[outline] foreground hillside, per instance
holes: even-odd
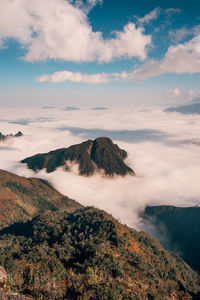
[[[55,211],[61,209],[61,210],[66,209],[69,213],[81,207],[81,205],[56,191],[49,183],[43,180],[35,178],[25,178],[3,170],[0,170],[0,229],[15,222],[20,222],[29,220],[33,217],[47,210]]]
[[[187,207],[161,206],[150,206],[145,209],[144,216],[146,220],[157,228],[158,237],[165,247],[178,253],[194,268],[200,272],[200,260],[199,256],[200,252],[200,207]],[[165,236],[164,240],[162,239],[164,234]]]
[[[105,212],[92,208],[84,208],[73,213],[61,212],[47,212],[20,226],[16,224],[4,229],[0,233],[0,263],[11,276],[12,288],[23,294],[31,296],[35,299],[100,299],[111,299],[115,300],[130,299],[195,299],[199,299],[197,294],[200,290],[198,275],[181,259],[165,250],[156,240],[143,233],[139,233],[121,224]]]
[[[42,154],[38,154],[31,157],[25,159],[20,162],[26,163],[29,169],[36,171],[44,169],[49,173],[55,171],[57,167],[64,166],[66,171],[70,171],[71,164],[75,163],[79,165],[79,171],[80,175],[84,175],[89,176],[93,175],[95,171],[99,170],[103,170],[105,174],[111,176],[115,174],[124,176],[127,174],[134,174],[134,171],[124,163],[124,160],[127,156],[127,152],[124,150],[119,148],[118,145],[114,144],[111,139],[105,137],[101,137],[94,140],[88,140],[80,144],[70,146],[69,148],[62,148],[57,150]]]

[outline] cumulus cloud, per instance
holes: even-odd
[[[42,61],[48,59],[58,59],[77,62],[88,62],[92,61],[107,62],[117,58],[127,57],[125,58],[137,57],[143,61],[147,55],[147,46],[151,44],[151,35],[145,35],[142,28],[136,28],[135,23],[129,23],[125,25],[123,31],[115,31],[113,38],[103,40],[102,33],[93,31],[86,14],[82,9],[65,0],[37,0],[33,1],[25,0],[7,0],[9,1],[0,0],[1,9],[0,14],[0,41],[6,43],[7,40],[11,38],[16,40],[25,50],[24,60],[33,62],[36,61]],[[98,1],[87,0],[86,4],[91,6],[95,5]]]
[[[199,184],[200,178],[199,132],[200,120],[199,116],[168,114],[159,109],[152,109],[128,108],[109,109],[104,111],[90,110],[62,111],[57,109],[51,110],[35,109],[29,110],[0,109],[0,121],[1,131],[5,134],[20,130],[25,134],[21,137],[0,143],[0,151],[1,155],[0,168],[15,172],[20,175],[41,177],[50,181],[58,190],[85,205],[93,205],[106,210],[130,226],[138,226],[140,220],[138,213],[145,205],[158,204],[165,204],[185,206],[200,204],[200,188]],[[61,168],[52,173],[47,174],[44,170],[36,174],[26,168],[25,164],[19,164],[20,160],[28,156],[79,143],[91,137],[94,132],[98,135],[100,127],[105,135],[112,137],[115,143],[128,152],[127,164],[135,170],[137,176],[106,178],[98,174],[89,178],[77,175],[76,165],[72,173],[65,172]],[[21,119],[30,119],[30,121],[23,124],[18,122],[19,114]],[[157,133],[157,138],[150,134],[151,131]],[[77,131],[70,131],[71,127],[80,129]],[[139,138],[144,131],[148,133]],[[126,139],[123,138],[126,133]]]
[[[64,71],[59,71],[49,75],[45,74],[38,77],[35,79],[39,82],[48,82],[59,83],[69,81],[79,83],[86,83],[95,84],[106,83],[112,81],[121,80],[125,80],[128,78],[128,74],[125,71],[121,73],[98,73],[89,75],[78,72]]]
[[[146,63],[139,68],[133,71],[131,75],[132,80],[138,81],[142,81],[147,80],[152,77],[158,76],[167,73],[173,73],[180,74],[187,73],[192,74],[200,72],[200,34],[189,41],[182,44],[181,43],[175,46],[170,46],[167,52],[164,57],[160,60],[151,60]]]

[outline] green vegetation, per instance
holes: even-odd
[[[47,172],[51,172],[55,171],[58,166],[64,166],[67,171],[69,168],[66,164],[67,161],[74,162],[79,164],[79,169],[80,175],[90,176],[94,173],[95,169],[100,169],[104,170],[105,174],[111,176],[115,174],[124,176],[127,174],[134,174],[134,171],[125,164],[124,160],[127,156],[126,151],[121,149],[108,138],[103,137],[93,140],[95,141],[89,140],[80,144],[71,146],[72,147],[59,149],[43,154],[38,154],[31,157],[25,159],[20,162],[26,163],[29,169],[36,171],[46,168]]]
[[[12,278],[13,282],[12,289],[36,299],[76,299],[91,300],[96,299],[103,300],[160,299],[189,299],[200,291],[198,275],[179,257],[166,251],[157,241],[144,233],[139,233],[121,224],[105,212],[92,208],[83,208],[72,213],[62,212],[47,212],[24,224],[15,224],[2,230],[0,234],[0,265],[4,266],[7,272]]]
[[[77,202],[61,194],[52,187],[49,183],[44,180],[33,178],[29,179],[22,177],[16,175],[6,171],[0,170],[0,208],[1,212],[0,217],[0,229],[15,222],[19,222],[26,221],[31,219],[37,215],[48,210],[54,211],[61,210],[67,210],[69,213],[81,207]]]
[[[157,228],[158,236],[165,247],[178,253],[195,269],[200,272],[200,261],[199,257],[200,251],[200,207],[188,207],[180,208],[182,207],[164,206],[154,206],[152,207],[147,207],[144,213],[144,217],[150,222]],[[164,228],[164,233],[160,231]],[[166,237],[163,240],[163,234]]]

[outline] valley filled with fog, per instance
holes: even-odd
[[[29,109],[18,108],[16,109],[2,108],[0,112],[0,124],[2,134],[14,134],[19,131],[23,132],[23,136],[16,138],[9,138],[4,141],[0,142],[0,151],[1,157],[0,168],[22,176],[43,178],[47,180],[62,193],[74,199],[84,205],[94,206],[105,210],[127,225],[140,229],[140,223],[139,212],[147,205],[163,205],[192,206],[200,204],[200,147],[200,115],[186,115],[178,113],[165,113],[162,108],[155,107],[151,108],[130,107],[126,108],[93,109],[87,108],[62,110],[62,109],[46,107],[47,108]],[[126,162],[135,172],[137,176],[124,176],[106,177],[101,172],[89,177],[78,175],[78,166],[72,166],[71,172],[67,172],[61,167],[52,173],[47,173],[43,170],[35,173],[19,161],[34,154],[42,153],[61,148],[65,148],[89,139],[93,139],[102,136],[110,137],[121,148],[129,152]]]

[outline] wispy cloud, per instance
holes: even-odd
[[[102,4],[103,2],[103,0],[84,0],[86,1],[82,0],[69,0],[69,2],[73,4],[77,7],[84,11],[85,13],[89,13],[90,9],[91,11],[93,7],[99,4]]]
[[[40,76],[35,79],[40,83],[45,82],[60,83],[68,81],[79,83],[83,83],[96,84],[106,83],[112,81],[125,80],[128,78],[128,74],[126,72],[118,73],[106,73],[86,74],[78,72],[73,72],[65,70],[66,71],[59,71],[54,73],[50,75],[46,74]]]
[[[132,80],[141,81],[147,80],[152,77],[158,76],[167,73],[172,73],[179,74],[188,73],[192,74],[200,72],[200,34],[189,41],[182,44],[180,42],[178,45],[169,47],[167,52],[161,60],[152,60],[148,61],[143,65],[139,68],[133,71],[131,75]]]
[[[143,17],[139,18],[137,18],[139,24],[141,25],[148,24],[152,21],[156,19],[157,19],[160,14],[161,10],[158,6],[156,9],[155,7],[155,9],[151,11]]]
[[[200,25],[196,25],[191,28],[184,27],[174,30],[170,30],[169,32],[169,36],[170,40],[174,43],[178,43],[183,41],[188,37],[192,36],[196,36],[200,35]]]

